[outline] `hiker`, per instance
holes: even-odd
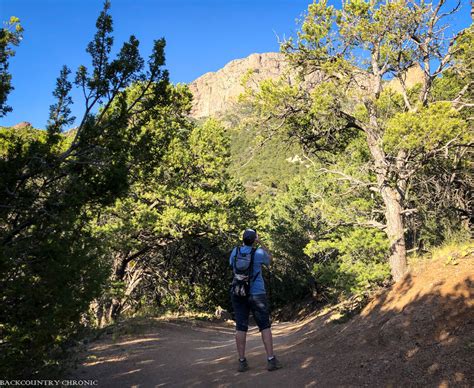
[[[263,343],[266,351],[267,359],[267,368],[270,372],[282,367],[273,352],[273,345],[271,327],[269,316],[269,311],[264,282],[262,275],[262,265],[270,266],[272,257],[268,250],[259,239],[256,231],[252,229],[246,229],[243,234],[243,245],[239,247],[235,247],[230,256],[230,264],[233,269],[233,278],[231,290],[231,298],[236,320],[236,344],[239,357],[239,363],[238,372],[244,372],[249,368],[248,363],[245,357],[246,337],[248,329],[249,312],[251,311],[261,333]],[[258,243],[260,247],[255,247]]]

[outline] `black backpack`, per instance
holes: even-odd
[[[236,248],[236,253],[233,260],[233,279],[231,287],[231,293],[236,296],[247,297],[250,291],[250,283],[253,270],[253,265],[254,257],[256,249],[252,248],[251,252],[246,254],[241,252],[239,247]],[[253,280],[254,281],[258,275],[258,272]]]

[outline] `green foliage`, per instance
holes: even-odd
[[[118,280],[126,282],[127,291],[116,300],[111,315],[114,319],[127,306],[132,307],[132,311],[138,311],[143,308],[168,310],[179,309],[201,309],[212,310],[215,306],[228,304],[227,280],[223,273],[227,272],[226,250],[245,223],[253,218],[251,208],[244,198],[243,188],[231,179],[228,172],[230,160],[229,137],[223,126],[216,120],[210,119],[194,127],[188,122],[172,139],[161,160],[149,174],[141,175],[142,169],[137,170],[138,178],[131,187],[129,195],[116,201],[115,205],[105,210],[97,221],[97,234],[108,246],[110,257],[114,257],[111,286]],[[147,127],[150,133],[162,134],[155,121]],[[109,302],[104,294],[100,303],[107,307]],[[178,120],[165,112],[161,113],[169,120]],[[137,278],[132,282],[127,274],[136,274]],[[181,89],[183,99],[187,94],[187,89]]]
[[[361,293],[377,285],[381,284],[389,277],[390,271],[386,258],[388,249],[388,242],[384,233],[373,229],[354,228],[346,231],[342,230],[331,234],[321,241],[311,241],[305,249],[305,253],[309,256],[317,258],[313,271],[317,283],[328,289],[329,293],[333,295],[342,292],[349,295]]]
[[[5,128],[0,129],[0,187],[3,194],[0,200],[0,286],[3,295],[0,303],[1,331],[0,355],[1,375],[7,377],[46,376],[61,357],[70,337],[75,334],[80,326],[81,315],[87,311],[91,301],[99,295],[110,270],[105,248],[97,237],[91,221],[107,206],[126,193],[132,180],[131,166],[140,165],[145,172],[148,165],[156,165],[161,156],[158,152],[154,159],[142,158],[153,154],[147,147],[166,148],[170,140],[167,136],[156,143],[147,143],[142,132],[145,123],[153,119],[157,109],[173,105],[168,92],[168,74],[162,69],[164,40],[156,41],[146,71],[138,50],[138,42],[132,37],[129,42],[124,44],[116,59],[110,60],[112,26],[107,1],[97,23],[98,32],[88,48],[92,63],[91,76],[83,65],[78,69],[75,84],[84,90],[86,112],[77,128],[67,136],[60,135],[65,126],[72,123],[69,106],[72,102],[68,95],[72,85],[68,80],[69,70],[64,66],[53,93],[57,101],[51,108],[47,131],[40,131],[30,128],[17,129]],[[3,30],[0,49],[8,54],[2,58],[3,71],[11,54],[9,44],[20,38],[21,28],[15,27],[17,34],[12,35]],[[5,96],[9,89],[8,83],[2,82],[2,110]],[[128,100],[128,88],[133,85],[135,91]],[[94,107],[100,103],[102,107],[94,114]]]
[[[366,191],[365,184],[375,178],[364,169],[369,158],[368,150],[362,137],[357,137],[347,147],[345,152],[353,157],[349,160],[343,156],[334,158],[331,167],[324,168],[322,162],[316,162],[305,174],[295,178],[289,183],[287,192],[278,195],[259,210],[260,219],[260,228],[264,230],[275,257],[270,279],[272,298],[276,305],[283,305],[320,291],[328,297],[361,293],[383,282],[389,274],[387,260],[388,244],[383,232],[375,229],[383,220],[374,212],[378,205],[377,200]],[[359,186],[354,187],[351,181],[346,179],[349,175],[358,182]]]
[[[75,117],[70,117],[71,111],[69,107],[72,103],[72,100],[69,93],[72,88],[72,84],[68,80],[68,75],[72,72],[64,65],[57,80],[56,88],[53,94],[57,102],[50,106],[50,119],[47,126],[48,137],[51,142],[56,143],[59,141],[59,136],[62,128],[73,123],[75,121]]]
[[[339,85],[328,82],[322,81],[311,87],[312,91],[304,84],[291,85],[284,74],[277,80],[268,80],[261,82],[256,90],[247,85],[244,93],[241,97],[242,104],[253,112],[253,125],[257,140],[261,142],[268,142],[269,138],[294,139],[306,153],[318,152],[322,158],[326,152],[331,154],[342,152],[353,137],[357,135],[358,129],[352,125],[348,125],[346,116],[338,111],[342,104],[346,104],[348,99],[344,89]],[[285,142],[289,140],[281,140]]]
[[[258,133],[254,128],[244,126],[230,129],[231,139],[230,145],[231,155],[231,163],[228,171],[235,177],[242,182],[245,187],[250,198],[265,202],[271,196],[281,191],[286,191],[290,180],[298,174],[304,173],[308,162],[302,156],[302,151],[298,144],[289,142],[281,136],[277,136],[263,143],[258,138]]]
[[[437,102],[429,105],[427,108],[421,108],[416,112],[405,112],[397,114],[387,122],[387,129],[384,135],[385,152],[395,153],[402,149],[411,152],[423,153],[432,152],[441,147],[449,142],[457,141],[461,143],[469,142],[473,137],[468,130],[468,125],[459,112],[448,102]]]
[[[137,39],[132,35],[112,60],[112,21],[107,0],[97,22],[97,33],[87,47],[92,67],[79,66],[73,82],[69,81],[70,70],[63,66],[56,84],[47,130],[0,128],[0,243],[1,330],[0,355],[2,377],[46,376],[62,356],[70,338],[79,330],[81,317],[102,324],[126,314],[172,310],[213,310],[217,305],[229,307],[228,251],[240,241],[241,230],[254,224],[274,255],[273,268],[264,274],[273,305],[282,306],[308,296],[322,294],[331,298],[361,293],[386,281],[389,276],[388,257],[393,253],[394,241],[406,240],[409,247],[426,249],[464,230],[472,211],[472,164],[466,156],[473,135],[469,124],[472,117],[472,28],[465,30],[451,46],[445,69],[436,72],[426,69],[424,82],[396,91],[385,81],[389,73],[402,83],[406,70],[417,63],[427,67],[424,57],[440,62],[443,49],[427,28],[435,10],[423,2],[411,9],[403,1],[385,2],[346,1],[339,11],[324,0],[311,4],[296,39],[285,42],[281,47],[298,73],[261,83],[258,89],[247,88],[242,98],[243,110],[237,113],[229,130],[214,118],[197,124],[190,121],[191,95],[187,86],[170,84],[164,65],[164,39],[156,40],[148,62],[139,55]],[[14,17],[0,33],[0,116],[10,110],[4,103],[11,88],[8,61],[23,32],[18,20]],[[75,129],[62,133],[72,123],[69,92],[74,84],[85,92],[85,113]],[[388,209],[395,209],[399,223],[397,236]],[[95,317],[86,316],[93,300]]]
[[[11,75],[8,71],[9,63],[9,59],[15,55],[15,51],[13,50],[13,46],[18,46],[22,38],[23,29],[18,18],[13,15],[4,25],[0,30],[0,117],[2,117],[12,110],[12,108],[6,104],[8,94],[14,89],[11,83]]]
[[[393,279],[400,280],[406,271],[406,244],[411,248],[417,245],[420,230],[431,222],[423,211],[436,208],[436,215],[455,228],[467,221],[472,201],[468,199],[472,180],[466,170],[467,149],[472,144],[470,91],[472,87],[471,50],[472,28],[461,31],[447,43],[443,43],[443,17],[451,13],[443,1],[436,7],[420,1],[409,4],[403,1],[344,1],[340,11],[324,0],[316,1],[309,5],[296,37],[284,41],[281,48],[291,66],[289,74],[276,81],[263,82],[258,88],[247,88],[243,98],[249,111],[253,109],[262,139],[282,134],[297,138],[307,155],[317,161],[321,170],[331,178],[319,180],[321,200],[314,201],[323,221],[336,227],[351,225],[374,227],[385,232],[390,244],[389,254]],[[348,161],[353,154],[354,138],[360,142],[356,148],[366,156],[363,163]],[[414,71],[422,72],[418,84],[409,84],[409,74]],[[442,210],[436,203],[437,197],[428,195],[444,189]],[[449,170],[456,181],[455,187],[445,179]],[[442,177],[435,172],[434,165],[443,167]],[[414,227],[407,232],[407,225]]]
[[[311,294],[314,290],[314,281],[311,273],[312,261],[303,251],[305,247],[309,242],[312,236],[316,235],[321,226],[320,214],[312,208],[311,192],[307,180],[302,176],[297,176],[289,182],[287,191],[277,195],[258,209],[259,221],[258,229],[262,239],[266,242],[274,257],[273,263],[267,278],[267,287],[272,305],[279,307],[303,298]]]
[[[422,251],[442,244],[452,236],[459,233],[464,234],[470,234],[466,223],[472,212],[472,198],[471,194],[474,183],[472,173],[472,163],[467,159],[460,158],[458,152],[450,152],[444,155],[426,162],[423,167],[411,182],[407,195],[407,202],[409,207],[418,210],[407,219],[407,241]],[[436,177],[429,179],[425,177]]]

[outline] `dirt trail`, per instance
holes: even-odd
[[[72,377],[83,379],[97,379],[100,387],[144,387],[167,386],[179,387],[206,386],[316,387],[357,386],[381,387],[390,386],[429,387],[474,386],[474,262],[472,258],[460,260],[457,266],[433,265],[407,277],[395,287],[379,295],[357,316],[345,323],[336,323],[334,311],[320,313],[299,323],[278,323],[273,326],[276,353],[284,365],[283,369],[273,372],[267,372],[263,347],[258,331],[254,328],[249,331],[247,346],[247,356],[251,369],[244,373],[236,372],[236,354],[232,326],[222,322],[217,323],[194,321],[148,321],[146,326],[139,329],[140,334],[121,335],[115,341],[112,334],[90,344],[83,356],[84,360]]]
[[[289,343],[290,337],[285,334],[295,325],[287,324],[278,324],[274,326],[276,353],[284,355],[285,369],[270,373],[266,369],[265,355],[259,333],[255,328],[250,330],[247,341],[247,356],[251,369],[244,373],[236,372],[236,358],[233,327],[224,323],[216,324],[201,322],[183,322],[159,322],[149,333],[127,337],[115,342],[110,338],[94,343],[89,350],[89,354],[95,355],[98,359],[91,358],[82,365],[75,375],[79,378],[97,378],[101,387],[123,387],[138,386],[142,387],[161,386],[233,386],[237,385],[248,386],[288,386],[291,382],[300,385],[314,380],[314,376],[300,375],[300,360],[295,360],[288,356]]]

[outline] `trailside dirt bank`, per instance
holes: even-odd
[[[393,387],[403,386],[416,387],[474,387],[474,261],[471,256],[459,260],[456,265],[446,265],[442,262],[434,263],[409,275],[395,286],[379,295],[357,316],[345,323],[335,323],[333,311],[318,314],[298,323],[278,323],[273,326],[276,353],[284,365],[283,369],[273,372],[267,372],[264,350],[258,331],[251,329],[248,334],[247,353],[250,370],[244,373],[236,373],[237,361],[232,326],[223,323],[150,320],[137,334],[107,335],[89,345],[81,357],[81,362],[70,378],[97,379],[100,387],[153,387],[157,386],[188,387],[196,386],[301,387],[307,386],[326,387],[344,386]]]

